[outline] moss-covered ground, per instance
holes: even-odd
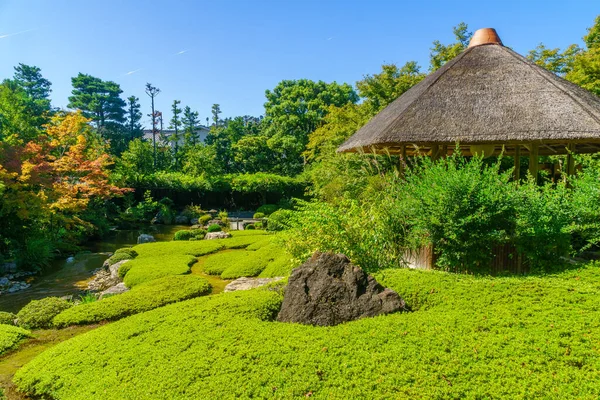
[[[398,291],[407,301],[414,312],[365,319],[332,327],[316,327],[273,322],[281,302],[280,291],[263,289],[207,296],[181,302],[123,319],[59,344],[34,359],[17,372],[14,381],[20,389],[34,395],[59,399],[293,398],[309,396],[316,398],[598,398],[600,394],[600,266],[593,264],[553,275],[526,277],[479,277],[413,270],[388,270],[376,275],[382,283]]]

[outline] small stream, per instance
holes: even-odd
[[[78,295],[87,288],[87,282],[92,276],[92,272],[101,266],[111,253],[119,248],[136,245],[138,236],[142,233],[151,233],[157,241],[168,241],[172,239],[175,232],[182,229],[189,229],[189,226],[166,225],[154,225],[143,229],[115,231],[112,235],[98,242],[92,242],[83,247],[83,251],[75,256],[75,262],[67,263],[65,259],[55,260],[52,264],[50,271],[40,276],[31,277],[31,286],[24,290],[13,293],[7,293],[0,295],[0,310],[15,313],[31,301],[51,296],[57,296]]]

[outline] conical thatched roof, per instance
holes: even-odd
[[[427,152],[433,146],[441,145],[453,148],[458,141],[468,153],[469,145],[480,144],[495,144],[497,153],[505,145],[505,154],[510,154],[510,147],[519,144],[539,144],[540,154],[564,154],[566,144],[571,143],[577,147],[577,152],[600,152],[600,98],[540,67],[508,48],[503,46],[493,30],[487,29],[484,33],[493,32],[489,38],[478,31],[465,51],[413,87],[389,105],[337,149],[342,152],[365,150],[399,152],[402,145],[408,146],[408,154]]]

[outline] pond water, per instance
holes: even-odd
[[[32,300],[53,296],[80,295],[87,287],[87,283],[92,276],[92,272],[101,266],[111,253],[120,248],[135,245],[138,237],[141,233],[151,233],[157,241],[168,241],[172,239],[175,232],[182,229],[189,229],[189,226],[166,225],[153,225],[142,229],[130,230],[119,230],[101,241],[89,243],[83,247],[83,251],[75,256],[75,262],[67,263],[65,259],[55,260],[49,272],[39,276],[31,277],[31,286],[24,290],[13,293],[0,294],[0,311],[17,312]]]

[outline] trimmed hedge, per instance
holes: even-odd
[[[120,248],[117,250],[116,250],[114,254],[127,254],[132,258],[138,257],[137,256],[138,254],[133,248],[129,247],[123,247],[125,248]]]
[[[597,340],[600,335],[600,277],[597,264],[544,277],[479,277],[405,269],[385,270],[375,276],[381,283],[399,292],[415,312],[367,318],[333,327],[316,327],[272,321],[280,306],[281,298],[278,293],[261,289],[210,296],[170,305],[104,326],[49,349],[17,371],[14,381],[20,391],[43,398],[80,399],[101,397],[105,399],[236,398],[408,398],[444,399],[449,398],[599,398],[598,373],[600,367]]]
[[[30,337],[30,333],[28,330],[18,327],[4,324],[0,324],[0,356],[11,350],[17,347],[22,340]]]
[[[220,225],[216,224],[213,224],[209,226],[208,225],[207,232],[211,233],[212,232],[218,232],[222,231],[222,229]]]
[[[212,288],[205,278],[191,275],[189,276],[169,276],[138,285],[130,291],[103,299],[92,303],[80,304],[66,310],[54,317],[53,323],[56,327],[61,328],[73,325],[82,325],[121,319],[127,316],[150,310],[172,303],[208,294]]]
[[[206,231],[201,229],[194,229],[192,230],[180,230],[175,233],[173,239],[174,241],[189,240],[200,240],[204,238],[206,233]]]
[[[33,300],[19,311],[17,315],[18,325],[25,328],[30,329],[48,328],[52,326],[52,319],[61,312],[73,306],[73,304],[63,299],[56,297],[48,297],[40,300]]]
[[[14,322],[16,318],[17,318],[15,314],[8,312],[0,312],[0,324],[10,325],[14,325]]]
[[[130,260],[134,258],[128,253],[123,252],[119,253],[114,253],[107,261],[108,265],[111,266],[121,261],[128,260]]]
[[[274,244],[265,242],[256,251],[237,251],[217,254],[209,256],[204,263],[204,272],[211,275],[220,275],[222,279],[235,279],[241,277],[250,277],[257,276],[267,269],[269,271],[263,276],[276,276],[272,273],[288,271],[287,276],[291,270],[291,259],[284,250]]]

